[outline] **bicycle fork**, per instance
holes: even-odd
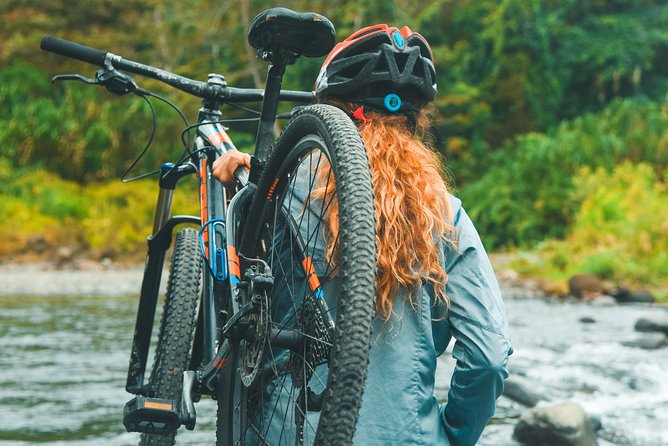
[[[174,227],[183,224],[200,224],[200,218],[186,215],[170,217],[172,198],[177,182],[185,176],[195,173],[196,169],[193,164],[186,164],[176,167],[169,163],[164,163],[161,168],[160,190],[157,202],[152,235],[148,237],[147,242],[148,246],[133,339],[126,383],[126,389],[129,393],[140,395],[145,393],[144,380],[149,348],[165,255],[171,244]]]

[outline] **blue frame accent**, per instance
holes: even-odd
[[[199,231],[199,238],[201,253],[204,260],[207,265],[212,276],[215,280],[222,281],[226,280],[228,276],[227,271],[227,263],[226,248],[220,248],[216,246],[215,237],[211,238],[213,252],[215,257],[213,261],[209,261],[206,257],[204,244],[202,235],[205,229],[210,225],[221,224],[225,229],[225,220],[221,218],[216,218],[208,221],[202,225]],[[217,265],[221,264],[221,268],[219,272]]]

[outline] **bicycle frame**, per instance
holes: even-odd
[[[225,188],[211,174],[213,162],[224,152],[237,149],[220,121],[219,100],[204,100],[204,105],[198,112],[197,135],[194,142],[195,159],[176,168],[170,164],[163,164],[159,182],[160,188],[154,219],[153,233],[148,239],[148,247],[126,383],[126,391],[138,395],[145,395],[144,378],[158,297],[161,277],[166,251],[170,248],[174,227],[185,224],[192,224],[200,226],[206,261],[213,274],[203,274],[202,295],[190,369],[196,369],[203,364],[209,369],[216,357],[220,332],[220,313],[224,299],[239,293],[234,283],[238,282],[240,275],[235,236],[235,226],[230,220],[236,221],[238,206],[251,198],[252,194],[240,192],[230,207],[227,233],[223,230],[229,213]],[[252,169],[245,188],[254,188],[273,139],[273,127],[280,97],[282,79],[286,66],[286,62],[270,65],[258,129]],[[190,174],[198,174],[200,216],[175,216],[170,218],[172,197],[179,180]],[[217,75],[210,75],[209,84],[220,85],[222,79]],[[240,309],[233,298],[233,308],[235,313]],[[228,255],[232,269],[228,272]]]

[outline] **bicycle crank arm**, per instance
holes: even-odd
[[[192,397],[192,391],[193,387],[196,382],[196,372],[189,370],[183,373],[183,383],[180,416],[181,423],[189,430],[193,430],[196,423],[196,412]]]

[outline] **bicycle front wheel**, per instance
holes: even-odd
[[[357,128],[341,110],[327,105],[313,105],[300,110],[279,137],[261,178],[244,225],[240,251],[242,265],[269,270],[274,282],[270,292],[255,294],[255,313],[250,316],[255,336],[245,338],[232,354],[232,363],[220,374],[217,445],[288,444],[348,445],[352,443],[366,376],[371,326],[374,311],[376,252],[374,207],[368,160]]]
[[[169,279],[155,353],[155,358],[148,386],[148,396],[176,401],[181,401],[183,373],[188,367],[193,337],[196,324],[202,265],[197,230],[187,227],[178,233],[172,257]],[[175,444],[176,433],[163,435],[142,433],[139,446],[171,446]]]

